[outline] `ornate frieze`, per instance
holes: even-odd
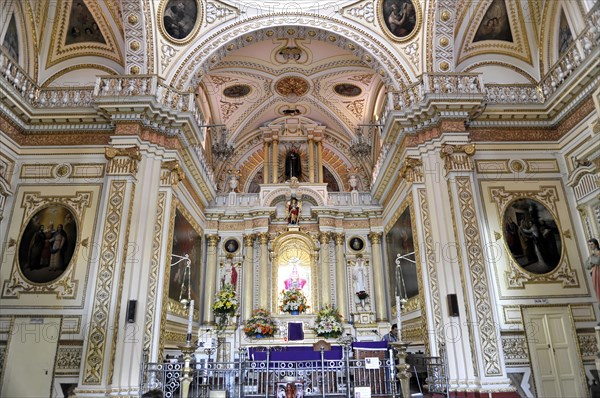
[[[55,375],[70,375],[74,376],[79,374],[81,364],[82,354],[82,346],[59,346],[57,350],[55,364]]]
[[[514,364],[518,363],[520,364],[529,363],[530,359],[529,358],[526,337],[523,335],[502,335],[501,339],[502,341],[502,347],[504,355],[505,361],[508,364]]]
[[[591,359],[596,358],[598,351],[598,347],[596,338],[595,334],[578,334],[577,336],[579,348],[580,348],[581,355],[583,359]]]
[[[375,12],[373,2],[369,1],[361,5],[354,5],[344,9],[345,13],[359,20],[364,19],[367,23],[373,24],[375,19]]]

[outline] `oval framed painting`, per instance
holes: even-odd
[[[224,250],[228,253],[232,254],[237,252],[239,248],[239,242],[235,239],[228,239],[224,242],[223,246]]]
[[[361,252],[364,248],[365,245],[363,239],[362,239],[358,237],[354,237],[349,240],[348,244],[350,248],[350,249],[356,252]]]
[[[557,221],[545,205],[535,199],[523,198],[510,202],[504,212],[502,223],[504,242],[514,262],[527,272],[534,274],[546,274],[555,270],[559,264],[563,254],[562,238]]]
[[[191,40],[199,29],[201,20],[201,7],[198,0],[161,0],[158,15],[159,26],[162,33],[168,40],[175,44],[185,44]]]
[[[420,28],[421,20],[421,12],[419,2],[412,0],[381,0],[378,9],[378,15],[380,24],[385,34],[394,41],[407,41],[414,37]]]
[[[18,243],[18,263],[21,274],[28,280],[34,283],[42,284],[49,283],[57,279],[65,272],[73,257],[77,241],[78,229],[75,216],[71,210],[64,205],[53,204],[35,211],[24,229]]]

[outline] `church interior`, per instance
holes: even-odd
[[[600,163],[600,3],[596,0],[367,0],[268,2],[214,0],[2,0],[0,4],[0,396],[4,397],[136,397],[157,388],[167,397],[408,397],[415,392],[429,396],[476,397],[590,397],[600,388],[600,247]]]

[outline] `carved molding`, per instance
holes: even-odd
[[[105,147],[105,157],[108,161],[107,172],[108,175],[136,175],[138,168],[138,163],[141,159],[141,155],[137,146],[123,148]]]
[[[185,177],[184,173],[178,160],[171,160],[162,162],[161,178],[161,185],[166,186],[177,186]]]
[[[410,183],[417,182],[423,182],[423,164],[421,160],[422,159],[406,157],[404,161],[400,168],[399,172],[403,179]]]
[[[468,171],[474,171],[474,162],[472,161],[472,157],[475,153],[475,144],[458,145],[444,144],[441,149],[440,155],[444,162],[444,166],[446,173],[446,175],[451,172]]]

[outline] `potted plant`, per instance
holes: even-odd
[[[314,330],[318,336],[328,338],[337,338],[343,333],[342,318],[338,311],[334,306],[328,305],[321,309],[317,314]]]
[[[280,311],[287,312],[293,315],[297,315],[305,312],[309,308],[306,297],[300,289],[293,288],[288,290],[282,290],[280,294],[280,302],[281,300]]]
[[[276,331],[276,327],[274,322],[271,316],[270,312],[264,309],[255,309],[251,317],[248,319],[244,328],[244,332],[248,337],[255,338],[269,337],[273,335]]]

